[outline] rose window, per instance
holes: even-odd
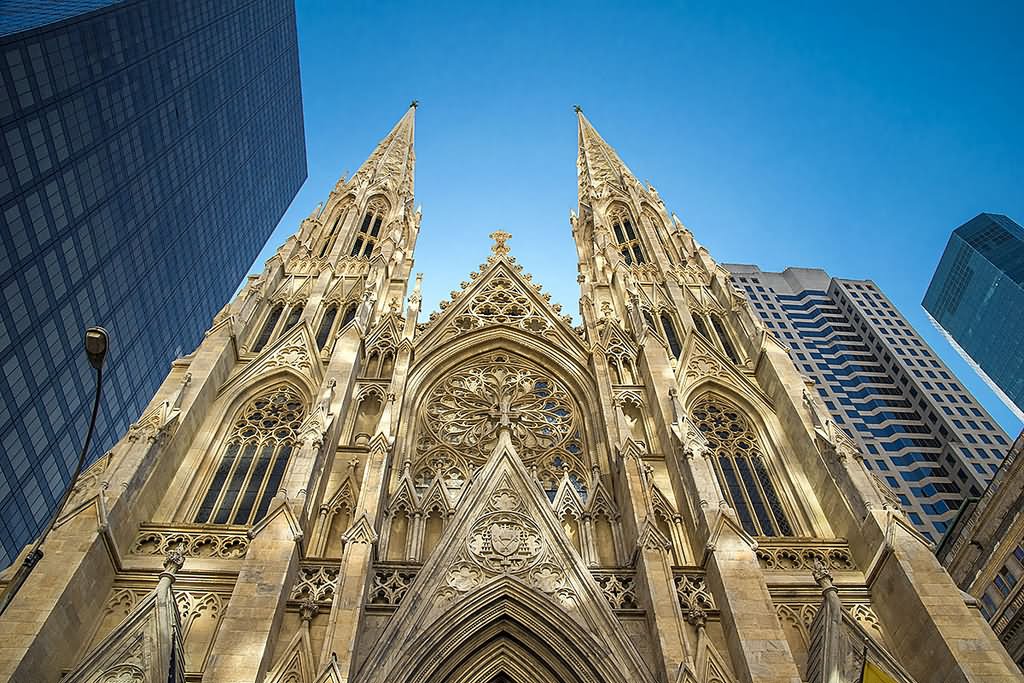
[[[514,446],[525,464],[552,495],[565,472],[583,493],[585,477],[582,430],[579,408],[565,387],[550,375],[515,355],[499,352],[476,359],[448,374],[431,389],[421,411],[416,452],[416,482],[423,487],[439,476],[450,486],[457,487],[469,477],[474,469],[484,464],[496,446],[500,427],[507,426]]]

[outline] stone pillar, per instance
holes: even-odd
[[[660,664],[663,668],[661,674],[662,680],[674,680],[677,672],[693,657],[683,625],[683,620],[676,593],[669,552],[670,540],[665,538],[657,528],[649,497],[650,485],[644,464],[637,453],[631,453],[622,459],[623,474],[629,496],[627,503],[637,529],[634,556],[637,569],[637,580],[642,588],[637,595],[647,613]]]
[[[784,632],[777,618],[766,582],[750,541],[729,522],[718,527],[719,531],[709,546],[709,555],[706,565],[706,580],[720,610],[722,625],[727,637],[731,657],[736,674],[741,683],[800,683],[801,679]]]
[[[216,636],[203,679],[205,683],[253,683],[262,679],[271,664],[274,646],[290,588],[294,582],[299,562],[299,542],[302,536],[298,522],[288,503],[278,497],[272,503],[270,512],[251,532],[252,539]]]
[[[869,569],[869,584],[874,597],[873,604],[898,661],[918,680],[953,681],[969,681],[973,683],[991,683],[1023,680],[1019,670],[978,610],[967,607],[964,596],[924,542],[904,523],[892,519],[888,525],[887,538],[873,572]],[[872,512],[878,522],[886,518],[886,513]]]
[[[368,580],[378,537],[376,530],[386,478],[386,466],[390,448],[385,437],[379,433],[371,443],[358,504],[354,513],[354,523],[343,536],[344,546],[341,565],[319,665],[325,667],[334,655],[341,671],[350,676],[353,672],[356,638],[363,613]]]

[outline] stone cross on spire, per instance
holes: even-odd
[[[490,238],[494,240],[495,244],[491,246],[491,251],[498,256],[502,256],[508,254],[511,249],[504,243],[513,236],[509,233],[501,230],[497,230],[489,234]]]

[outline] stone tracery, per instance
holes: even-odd
[[[437,476],[449,482],[464,482],[475,468],[483,464],[497,443],[499,427],[506,425],[510,428],[512,441],[527,467],[534,470],[538,478],[552,495],[565,472],[580,491],[585,490],[586,468],[580,409],[566,387],[551,375],[518,356],[505,352],[494,352],[473,360],[448,374],[431,389],[420,412],[414,467],[418,484],[425,486]]]

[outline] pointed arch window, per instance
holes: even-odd
[[[691,411],[691,415],[713,450],[713,462],[721,485],[730,505],[736,512],[745,531],[755,536],[792,536],[793,532],[771,476],[758,437],[743,414],[736,408],[717,396],[709,395],[702,398]]]
[[[379,238],[382,225],[387,207],[382,199],[373,199],[368,206],[353,244],[351,256],[369,258],[372,254]]]
[[[293,328],[299,321],[304,310],[304,302],[295,304],[290,308],[289,313],[281,332],[282,334]]]
[[[337,215],[331,226],[322,239],[322,244],[318,256],[321,258],[327,257],[333,248],[337,235],[339,229],[347,213],[347,209],[342,209]]]
[[[341,321],[341,326],[343,327],[355,319],[358,308],[357,304],[353,302],[347,307]]]
[[[278,303],[273,307],[268,315],[260,332],[252,346],[251,350],[257,353],[264,348],[271,338],[279,320],[284,310],[284,303]]]
[[[646,262],[638,234],[631,218],[622,211],[612,215],[612,229],[621,254],[627,265],[638,265]]]
[[[726,328],[717,314],[712,313],[708,316],[715,331],[722,349],[727,356],[735,363],[739,364],[740,362],[738,355],[732,343]]]
[[[333,303],[326,309],[317,332],[316,341],[318,349],[322,351],[324,350],[331,335],[338,310],[338,304]]]
[[[338,216],[331,225],[331,229],[325,234],[323,243],[319,252],[318,256],[323,258],[331,253],[331,249],[334,245],[334,240],[338,232],[338,226],[341,222],[342,214],[338,214]]]
[[[681,356],[682,348],[670,315],[666,312],[660,313],[660,319],[664,334],[672,355],[677,359]]]
[[[305,406],[297,391],[290,385],[282,384],[262,393],[245,404],[236,416],[216,470],[195,517],[196,523],[251,525],[260,520],[266,513],[272,498],[278,490],[297,437],[298,430],[305,416]]]
[[[642,315],[647,325],[653,330],[657,329],[653,316],[650,310],[644,308],[641,309]]]
[[[693,311],[692,316],[695,328],[698,334],[706,340],[711,341],[711,337],[708,330],[703,314]]]

